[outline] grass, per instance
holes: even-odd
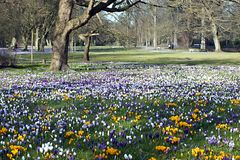
[[[132,62],[148,64],[176,64],[197,65],[201,64],[210,65],[240,65],[240,53],[232,53],[228,52],[218,53],[211,52],[195,53],[190,53],[186,51],[169,51],[165,52],[157,51],[152,51],[140,49],[129,49],[129,50],[122,48],[103,48],[97,49],[97,48],[92,50],[90,54],[91,62]],[[44,58],[49,66],[52,54],[34,54],[34,65],[41,63]],[[77,53],[69,53],[69,63],[82,63],[83,55],[81,51]],[[18,63],[22,66],[22,64],[30,64],[30,55],[17,55]],[[28,67],[24,65],[23,65],[23,66]]]

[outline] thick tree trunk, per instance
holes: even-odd
[[[213,39],[215,48],[215,52],[221,52],[221,50],[222,52],[221,47],[218,35],[218,30],[216,25],[214,21],[212,21],[211,25],[212,29]]]
[[[52,71],[64,71],[68,70],[69,67],[67,61],[68,61],[67,57],[68,59],[68,38],[66,38],[70,35],[65,35],[67,36],[60,36],[56,37],[53,41],[53,51],[51,64],[50,69]]]
[[[90,60],[89,51],[91,42],[91,38],[89,35],[87,38],[86,36],[85,42],[84,55],[83,59],[85,62],[89,62]]]
[[[63,64],[66,64],[65,68],[66,67],[68,67],[64,69],[64,70],[69,68],[68,63],[68,58],[69,44],[70,40],[69,42],[70,38],[69,40],[70,35],[69,34],[66,36],[65,47],[63,58]]]
[[[72,10],[73,4],[72,0],[60,0],[59,4],[58,19],[56,23],[52,44],[53,51],[50,69],[52,71],[64,71],[68,70],[69,66],[68,65],[68,47],[69,35],[71,31],[70,29],[66,31],[67,23],[70,19],[71,14]]]

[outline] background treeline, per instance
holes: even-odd
[[[102,12],[92,18],[85,26],[73,31],[69,37],[69,49],[76,50],[76,46],[87,44],[89,40],[92,45],[117,45],[127,47],[143,47],[164,48],[171,44],[176,48],[187,48],[198,47],[203,50],[210,50],[221,51],[222,49],[229,50],[238,50],[240,47],[240,4],[238,0],[229,0],[225,1],[221,0],[148,0],[147,3],[155,5],[137,5],[129,9],[125,12],[114,14],[112,13]],[[45,46],[51,46],[53,31],[57,16],[58,0],[10,0],[0,5],[0,47],[8,47],[14,49],[21,46],[22,50],[27,50],[29,45],[33,44],[35,51],[43,51]],[[83,6],[75,6],[72,12],[73,17],[81,15],[84,10]],[[90,40],[85,37],[91,37]]]

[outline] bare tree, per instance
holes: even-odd
[[[239,15],[239,1],[214,0],[216,1],[208,0],[192,0],[182,1],[178,1],[178,7],[182,8],[181,15],[181,23],[178,25],[182,26],[180,31],[188,30],[187,31],[190,35],[198,37],[200,40],[202,50],[205,50],[206,42],[206,38],[213,40],[214,46],[216,52],[221,52],[222,50],[221,41],[226,37],[232,32],[236,32],[237,23],[240,21],[234,16]],[[225,36],[224,33],[228,33]]]
[[[4,12],[4,17],[6,18],[2,23],[8,28],[4,30],[6,34],[9,30],[8,36],[12,38],[16,38],[18,43],[21,41],[24,47],[24,50],[27,50],[27,46],[28,46],[31,33],[35,30],[35,40],[36,48],[40,50],[44,43],[44,38],[46,38],[50,30],[51,26],[53,26],[54,21],[56,13],[53,12],[55,12],[54,8],[56,8],[56,0],[17,0],[19,1],[13,0],[9,0],[1,4],[2,9],[0,10]]]
[[[85,62],[89,62],[90,60],[90,55],[89,55],[91,43],[94,36],[98,36],[99,34],[99,28],[103,27],[103,25],[104,25],[102,20],[98,14],[95,19],[95,17],[91,19],[88,23],[88,24],[81,28],[80,32],[81,32],[78,36],[84,43],[84,54],[83,59]]]
[[[59,2],[58,11],[58,15],[54,31],[53,38],[53,53],[51,63],[50,70],[55,71],[63,70],[67,70],[69,68],[68,65],[68,46],[69,34],[74,30],[83,26],[95,15],[101,11],[112,12],[119,12],[124,11],[137,4],[143,2],[140,0],[133,1],[127,0],[84,0],[86,1],[78,0],[60,0]],[[74,5],[79,5],[85,7],[83,13],[79,16],[71,19],[71,15],[72,11]]]

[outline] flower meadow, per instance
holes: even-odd
[[[0,71],[1,78],[0,83],[0,159],[18,159],[22,160],[29,159],[66,159],[70,160],[87,159],[152,160],[175,159],[236,160],[240,158],[240,66],[196,66],[174,65],[126,65],[122,64],[91,72],[79,72],[59,73],[26,71],[23,75],[12,71]]]

